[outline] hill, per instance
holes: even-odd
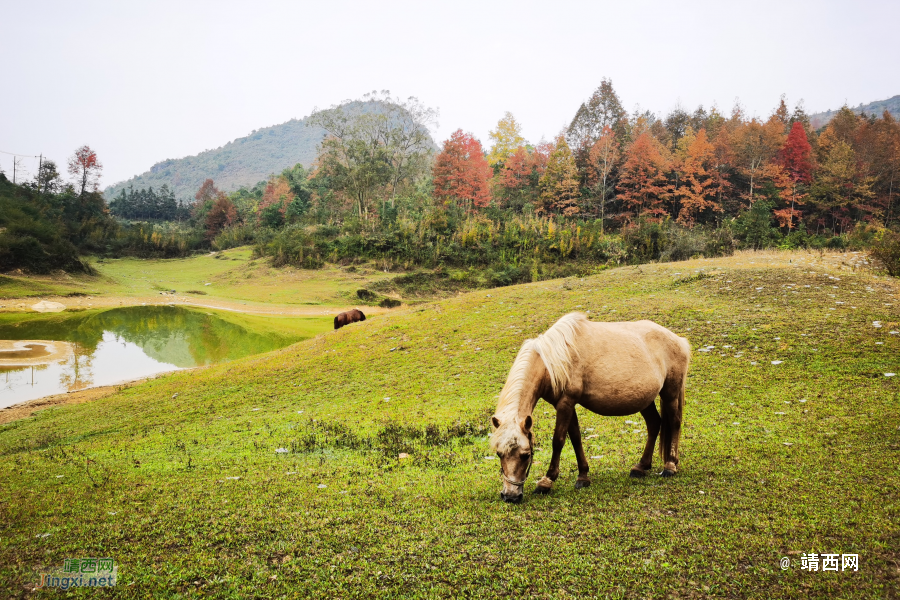
[[[317,155],[317,147],[326,134],[323,128],[307,125],[308,118],[294,119],[282,124],[256,130],[249,135],[232,141],[216,149],[179,159],[168,159],[153,165],[149,171],[108,187],[103,192],[108,202],[121,190],[131,185],[136,189],[151,187],[158,190],[165,183],[178,200],[191,199],[207,178],[213,179],[220,190],[233,191],[243,186],[250,187],[298,163],[310,167]],[[345,102],[341,106],[350,113],[392,113],[384,107],[387,101],[404,112],[409,105],[398,104],[388,96],[374,98],[367,95],[368,99]],[[431,147],[437,148],[436,144],[429,138]]]
[[[244,137],[236,139],[218,148],[195,155],[177,159],[168,159],[155,164],[149,171],[106,188],[103,193],[108,202],[121,190],[131,185],[136,189],[151,187],[158,189],[166,183],[179,200],[192,198],[205,179],[212,178],[220,190],[233,191],[243,186],[249,187],[267,178],[270,174],[279,172],[298,163],[308,167],[316,157],[317,145],[326,133],[320,127],[306,127],[306,119],[293,119],[288,122],[257,130]]]
[[[581,279],[548,281],[471,294],[367,320],[272,353],[192,372],[171,374],[90,403],[48,409],[0,428],[0,588],[19,595],[39,573],[72,557],[112,556],[120,566],[117,596],[180,595],[226,597],[642,597],[650,590],[659,597],[881,597],[896,585],[900,436],[894,418],[900,381],[883,373],[899,371],[895,281],[840,265],[847,257],[798,253],[747,253],[730,258],[618,268]],[[688,382],[680,471],[674,479],[627,477],[644,444],[644,426],[637,417],[599,417],[579,410],[594,485],[576,492],[573,453],[567,447],[555,491],[546,497],[528,493],[520,506],[500,502],[498,465],[488,447],[488,419],[519,345],[571,310],[587,311],[597,320],[652,319],[689,338],[696,350]],[[811,573],[800,570],[800,554],[809,552],[859,555],[859,570]],[[553,409],[543,401],[536,406],[534,480],[548,464]]]
[[[892,114],[895,118],[900,119],[900,94],[888,99],[871,102],[865,105],[861,104],[855,107],[850,107],[852,111],[859,114],[864,113],[868,115],[873,115],[880,118],[885,110]],[[810,114],[810,122],[813,127],[817,129],[827,124],[837,113],[839,109]]]

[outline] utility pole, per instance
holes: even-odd
[[[39,161],[38,178],[37,176],[38,182],[38,192],[40,195],[41,191],[41,187],[42,167],[42,152],[39,156]]]

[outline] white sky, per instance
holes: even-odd
[[[610,2],[518,1],[380,2],[148,1],[90,2],[0,0],[0,62],[4,76],[0,101],[0,151],[46,155],[61,167],[77,147],[86,143],[96,150],[104,166],[103,187],[147,170],[153,163],[218,147],[257,128],[273,125],[373,90],[387,89],[399,97],[415,96],[441,113],[435,137],[439,143],[458,127],[472,132],[483,141],[507,109],[516,116],[529,142],[556,135],[605,76],[610,77],[626,108],[666,113],[679,102],[687,109],[714,104],[727,113],[738,97],[748,113],[767,117],[784,92],[791,106],[802,97],[809,112],[883,99],[900,93],[900,50],[896,35],[900,6],[896,0],[841,2],[824,1]],[[11,176],[12,157],[0,153],[0,166]],[[23,165],[34,173],[37,160],[26,159]]]

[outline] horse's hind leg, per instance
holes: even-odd
[[[660,451],[664,465],[661,475],[668,477],[674,475],[677,471],[679,442],[684,401],[684,381],[666,383],[660,393],[661,406]]]
[[[661,418],[657,409],[654,401],[649,404],[641,413],[646,423],[648,436],[645,448],[639,463],[632,468],[630,474],[633,477],[643,477],[649,472],[652,466],[652,457],[655,447],[657,438],[660,430]]]

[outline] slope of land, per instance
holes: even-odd
[[[404,309],[275,352],[189,373],[167,375],[89,403],[43,410],[0,427],[0,586],[14,596],[34,587],[35,576],[76,556],[111,556],[119,566],[119,597],[168,595],[232,597],[755,597],[890,597],[900,577],[900,437],[898,405],[900,363],[898,282],[841,264],[841,257],[802,253],[746,253],[731,258],[617,268],[585,279],[555,280],[482,292]],[[580,410],[594,485],[575,492],[575,458],[567,447],[557,488],[547,497],[527,493],[522,506],[501,503],[497,462],[488,448],[488,419],[519,345],[574,309],[600,320],[652,319],[689,338],[695,351],[688,386],[680,472],[674,479],[627,477],[643,446],[644,428],[637,417],[601,418]],[[859,554],[859,571],[811,573],[800,569],[801,553]],[[547,467],[553,408],[540,402],[535,412],[537,444],[532,480]]]
[[[272,175],[298,163],[308,167],[316,157],[317,147],[325,132],[319,127],[307,127],[305,119],[293,119],[285,123],[256,130],[249,135],[232,141],[218,148],[195,155],[177,159],[168,159],[153,165],[149,171],[106,188],[104,195],[108,201],[122,190],[132,186],[136,189],[151,187],[158,189],[164,184],[168,185],[178,199],[191,199],[206,178],[212,178],[220,190],[233,191],[243,186],[250,187]]]
[[[868,115],[873,115],[880,118],[886,109],[896,119],[900,119],[900,94],[888,99],[871,102],[865,105],[861,104],[855,107],[850,107],[852,111],[859,114],[864,113]],[[837,113],[839,109],[810,114],[810,122],[813,127],[817,129],[827,124]]]

